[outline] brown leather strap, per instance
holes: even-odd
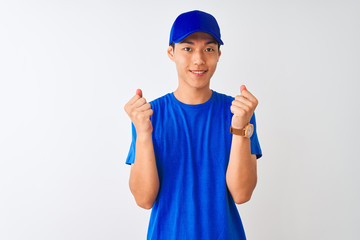
[[[239,129],[233,128],[231,125],[230,130],[230,132],[233,134],[241,136],[245,136],[245,131],[243,127],[243,129]]]

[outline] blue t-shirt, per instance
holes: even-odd
[[[185,104],[176,99],[172,92],[150,102],[153,113],[151,120],[153,127],[153,144],[160,185],[158,195],[152,209],[148,230],[147,239],[181,240],[190,239],[239,240],[246,239],[241,219],[235,204],[226,184],[226,171],[229,160],[232,138],[230,131],[232,115],[230,107],[235,98],[213,91],[211,98],[205,103],[194,105]],[[260,158],[262,154],[256,131],[255,115],[253,115],[250,122],[254,125],[255,130],[251,139],[251,153]],[[132,124],[132,131],[133,137],[129,153],[125,163],[129,164],[134,163],[135,157],[136,130]]]

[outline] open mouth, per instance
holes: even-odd
[[[200,76],[205,74],[208,70],[190,70],[190,72],[196,75]]]

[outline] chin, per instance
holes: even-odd
[[[204,89],[207,88],[205,89],[209,88],[210,85],[208,83],[206,84],[195,84],[190,86],[198,90]]]

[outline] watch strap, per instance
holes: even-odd
[[[231,125],[230,130],[230,132],[235,135],[244,136],[245,136],[245,128],[239,129],[233,128]]]

